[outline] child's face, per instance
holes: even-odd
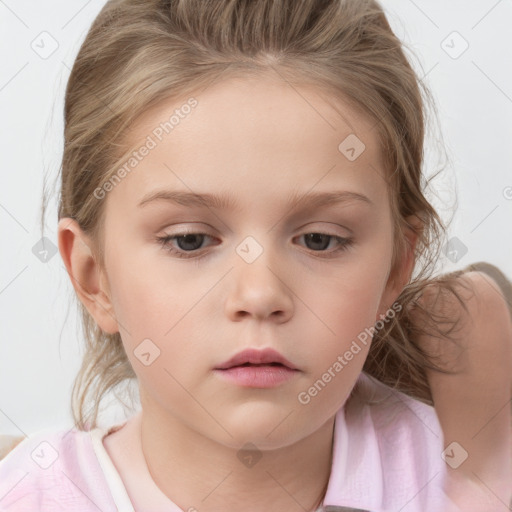
[[[208,437],[236,448],[249,440],[262,448],[284,446],[311,434],[333,416],[346,399],[363,366],[369,346],[366,330],[374,325],[378,314],[385,313],[401,290],[387,285],[392,257],[393,227],[377,136],[373,123],[343,106],[344,120],[310,88],[299,88],[265,80],[232,80],[216,83],[194,96],[197,106],[183,109],[188,99],[164,103],[146,113],[133,128],[129,138],[136,150],[144,144],[151,147],[127,176],[106,195],[106,222],[105,264],[111,300],[126,352],[138,377],[144,412],[177,420]],[[276,349],[299,369],[287,381],[270,388],[244,387],[224,379],[214,368],[247,347]],[[144,198],[157,190],[228,196],[236,205],[231,209],[180,205],[161,199],[139,205]],[[364,195],[372,202],[354,200],[318,207],[308,206],[304,198],[293,208],[287,203],[290,196],[348,191]],[[366,145],[364,151],[352,162],[337,147],[353,132]],[[191,258],[178,258],[155,239],[187,232],[209,235],[169,241],[169,246]],[[168,133],[157,128],[178,109],[178,124]],[[353,239],[352,244],[342,250],[335,237]],[[360,146],[347,143],[357,157]],[[306,236],[314,232],[332,236]],[[352,345],[352,358],[344,357]]]

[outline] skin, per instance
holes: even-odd
[[[418,341],[422,347],[443,361],[442,367],[458,373],[450,375],[428,370],[427,374],[436,410],[443,430],[446,447],[456,441],[468,454],[468,458],[455,468],[448,466],[448,493],[461,510],[477,512],[507,510],[512,497],[512,432],[511,427],[512,373],[512,323],[508,305],[497,283],[484,272],[468,272],[458,278],[459,282],[469,285],[469,289],[458,287],[468,311],[463,310],[459,302],[450,297],[436,301],[437,289],[434,285],[424,293],[421,302],[430,311],[453,318],[460,317],[460,327],[453,335],[458,348],[447,340],[424,335]]]
[[[309,388],[350,346],[353,340],[388,310],[409,279],[413,262],[410,250],[403,254],[400,274],[391,275],[393,227],[378,138],[372,122],[340,101],[343,118],[311,87],[293,88],[279,80],[260,77],[251,80],[233,79],[210,86],[196,97],[199,105],[105,197],[105,269],[95,262],[92,242],[71,218],[59,221],[59,249],[77,293],[100,327],[108,333],[120,332],[125,350],[138,378],[142,405],[141,440],[149,469],[159,489],[185,511],[194,506],[204,512],[234,511],[303,511],[315,508],[330,474],[334,414],[342,406],[360,374],[369,347],[364,348],[307,406],[299,403],[297,394]],[[300,370],[290,381],[270,389],[244,388],[224,381],[211,370],[246,347],[274,347]],[[139,208],[142,197],[156,188],[227,194],[236,200],[240,211],[179,206],[160,200]],[[317,209],[290,208],[286,200],[291,193],[349,190],[368,195],[373,205],[355,201]],[[195,254],[205,253],[204,259],[176,257],[154,239],[186,231],[209,234]],[[144,114],[128,134],[135,147],[141,145],[153,129],[185,101],[166,101]],[[319,232],[342,237],[353,236],[354,244],[345,251],[334,252],[337,246],[335,237],[319,249],[302,235]],[[337,147],[352,132],[367,145],[365,151],[351,163]],[[254,238],[264,251],[253,263],[247,263],[235,250],[248,235]],[[160,356],[147,367],[133,353],[147,337],[160,349]],[[264,456],[250,469],[240,463],[236,452],[251,441]],[[408,232],[411,249],[416,237]],[[188,246],[169,243],[177,250]]]

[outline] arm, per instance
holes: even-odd
[[[421,298],[423,306],[432,311],[447,314],[452,318],[460,316],[460,328],[452,334],[458,347],[446,339],[423,335],[418,340],[421,347],[440,359],[440,366],[457,371],[455,376],[427,370],[427,376],[431,389],[435,408],[444,434],[445,448],[455,441],[468,453],[468,458],[454,470],[448,465],[447,492],[462,510],[492,510],[507,509],[512,495],[512,441],[511,418],[512,378],[512,322],[509,306],[495,281],[483,272],[468,272],[458,278],[471,286],[473,292],[460,288],[461,295],[467,308],[467,313],[455,298],[447,295],[438,301],[435,286]],[[451,461],[465,453],[456,447]]]

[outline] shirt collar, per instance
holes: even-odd
[[[436,414],[433,408],[386,386],[362,372],[346,402],[336,413],[335,420],[331,471],[325,496],[319,512],[364,512],[388,510],[418,511],[428,503],[428,509],[444,510],[446,497],[441,489],[446,468],[440,456],[443,444],[442,431]],[[375,407],[366,403],[367,399],[374,401]]]
[[[332,461],[332,465],[328,485],[321,510],[323,512],[366,512],[379,509],[382,501],[381,489],[378,484],[382,481],[380,461],[371,468],[371,474],[369,474],[367,465],[363,464],[359,466],[357,475],[349,474],[348,448],[349,444],[349,433],[345,416],[345,406],[338,410],[335,417]],[[363,496],[357,483],[362,481],[366,482]],[[364,375],[358,379],[364,379]]]

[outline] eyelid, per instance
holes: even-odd
[[[208,255],[207,248],[202,248],[190,251],[186,251],[175,247],[169,242],[188,235],[198,235],[213,239],[214,237],[204,232],[187,230],[156,237],[156,241],[160,244],[162,248],[176,257],[184,259],[188,259],[197,261]],[[349,250],[354,245],[355,241],[354,236],[345,237],[320,230],[311,229],[307,230],[293,237],[299,238],[308,234],[318,234],[327,236],[337,242],[337,247],[328,251],[317,251],[305,248],[306,252],[316,258],[324,259],[335,258],[338,254]]]
[[[345,227],[343,228],[350,232],[350,234],[346,236],[333,232],[324,228],[315,229],[315,226],[308,229],[304,228],[310,224],[305,224],[307,225],[301,227],[296,230],[298,234],[294,234],[293,238],[307,234],[316,233],[329,236],[340,239],[347,239],[352,237],[353,231]],[[204,235],[210,238],[216,238],[215,236],[198,227],[199,228],[182,228],[178,231],[169,233],[165,233],[159,238],[172,237],[178,237],[189,235]],[[337,225],[338,227],[342,226]]]
[[[348,232],[348,236],[352,236],[355,232],[347,226],[335,222],[329,221],[313,221],[305,224],[299,227],[296,231],[303,233],[302,234],[306,233],[317,232],[324,234],[329,234],[335,236],[343,237],[343,235],[335,233],[329,232],[329,228],[325,229],[324,224],[331,224],[337,228],[340,229],[340,228]],[[316,227],[317,224],[321,225],[321,227]]]

